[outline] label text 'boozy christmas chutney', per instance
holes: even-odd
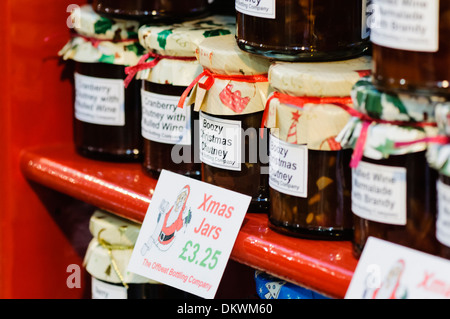
[[[378,222],[395,225],[406,225],[406,168],[402,167],[395,167],[373,164],[361,161],[356,169],[352,169],[352,210],[354,214],[362,218]]]
[[[230,170],[241,171],[241,121],[227,120],[206,115],[202,112],[200,112],[199,117],[200,160],[204,163],[216,167]]]

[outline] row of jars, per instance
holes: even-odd
[[[320,55],[328,50],[309,51],[308,55],[275,52],[263,45],[255,45],[256,49],[242,39],[262,28],[263,18],[242,14],[236,1],[237,18],[226,16],[209,16],[203,19],[168,25],[141,25],[139,21],[110,19],[98,15],[89,5],[81,8],[80,25],[72,39],[60,52],[64,59],[76,61],[74,134],[77,151],[84,156],[103,160],[142,161],[145,173],[157,178],[161,169],[167,169],[252,196],[249,212],[268,212],[271,227],[286,234],[310,238],[331,239],[353,239],[355,255],[359,256],[368,237],[375,236],[435,254],[442,254],[436,241],[435,170],[429,169],[426,159],[427,142],[413,142],[437,135],[434,109],[446,101],[448,74],[442,74],[440,80],[429,80],[446,67],[423,72],[413,86],[402,71],[416,68],[405,67],[383,77],[382,64],[391,61],[383,55],[384,47],[374,48],[374,64],[368,56],[349,58],[355,54],[336,49],[343,55]],[[442,55],[449,44],[440,36],[438,53],[426,53],[424,59],[429,70],[434,55]],[[286,12],[278,7],[283,3],[288,9],[290,1],[276,1],[277,12]],[[366,39],[357,54],[367,52],[368,44]],[[314,62],[285,62],[300,57]],[[412,89],[421,96],[398,93]],[[400,59],[407,61],[411,51],[405,51]],[[257,43],[276,40],[267,37],[260,38]],[[323,59],[347,58],[327,63]],[[363,29],[360,24],[352,29],[361,33]],[[402,78],[395,87],[394,75]],[[443,3],[438,10],[446,10]],[[443,57],[448,63],[449,53]]]

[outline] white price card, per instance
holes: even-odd
[[[345,297],[347,299],[446,299],[450,298],[450,260],[424,253],[423,252],[373,237],[369,237],[359,261],[356,269]]]
[[[144,220],[128,267],[128,271],[199,296],[210,299],[214,298],[240,228],[250,203],[251,197],[167,171],[163,170],[160,176]]]

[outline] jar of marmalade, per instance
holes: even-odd
[[[269,98],[267,105],[265,125],[271,129],[269,153],[269,172],[270,202],[269,219],[271,228],[291,236],[320,239],[352,239],[351,189],[351,172],[349,166],[352,150],[342,148],[334,139],[348,122],[350,116],[346,110],[333,103],[351,105],[350,92],[353,84],[360,78],[358,71],[371,69],[369,56],[345,61],[305,63],[275,62],[269,69],[269,83],[275,91]]]
[[[192,105],[186,105],[182,108],[177,107],[180,97],[189,85],[203,70],[195,55],[195,51],[199,43],[207,37],[234,33],[234,20],[229,17],[213,16],[202,20],[198,20],[187,23],[162,26],[142,26],[139,30],[139,36],[142,46],[150,52],[154,53],[151,61],[160,60],[148,69],[141,71],[138,77],[143,80],[141,95],[142,99],[142,133],[144,146],[143,153],[144,160],[143,165],[144,171],[151,176],[157,178],[163,169],[190,176],[195,178],[200,176],[200,162],[196,160],[194,150],[195,150],[194,129],[198,121],[198,112],[192,112]]]
[[[122,218],[101,210],[96,210],[90,219],[89,228],[93,238],[90,243],[86,252],[83,263],[88,273],[91,277],[91,295],[92,299],[156,299],[185,298],[186,294],[180,290],[164,285],[160,283],[127,271],[128,264],[141,227],[141,225]]]
[[[426,154],[428,145],[425,139],[436,136],[437,132],[434,114],[434,103],[417,106],[426,102],[418,97],[389,95],[376,90],[367,78],[357,83],[352,93],[355,109],[361,112],[359,116],[352,117],[337,139],[343,147],[351,147],[353,151],[351,164],[352,170],[352,210],[354,218],[354,230],[353,245],[354,255],[359,258],[367,240],[371,236],[432,254],[437,254],[437,243],[435,237],[436,209],[436,190],[437,172],[428,165]]]
[[[175,0],[168,1],[162,0],[125,0],[93,0],[93,6],[96,12],[104,16],[112,18],[129,19],[144,21],[170,21],[191,19],[209,13],[209,3],[212,1],[204,0],[191,0],[193,1]]]
[[[190,98],[195,100],[195,111],[199,111],[199,157],[202,164],[201,177],[202,181],[248,195],[253,197],[248,212],[262,212],[268,208],[268,188],[266,176],[261,173],[267,163],[267,139],[260,139],[259,130],[263,113],[265,100],[267,96],[269,87],[267,77],[270,61],[261,57],[255,57],[241,50],[237,47],[234,35],[207,38],[199,44],[198,59],[204,70],[200,82],[195,85]]]
[[[403,1],[395,2],[374,0],[374,25],[372,29],[371,40],[373,44],[373,68],[374,84],[381,90],[389,92],[415,92],[423,94],[437,94],[450,97],[450,40],[448,36],[450,29],[450,2],[437,0]]]
[[[236,0],[237,26],[237,40],[240,48],[246,51],[285,61],[325,61],[341,59],[346,59],[360,55],[369,49],[369,30],[366,25],[366,0],[349,0],[344,3],[335,1],[325,0],[302,1],[292,0],[279,0],[275,1],[265,0],[258,1]]]
[[[439,176],[437,184],[437,210],[436,233],[436,237],[439,246],[438,255],[444,258],[450,259],[450,212],[449,208],[450,202],[450,121],[450,103],[441,103],[436,106],[436,120],[439,129],[440,139],[434,143],[431,143],[427,151],[428,164],[438,172]]]
[[[88,4],[80,9],[80,21],[76,36],[72,38],[60,52],[64,60],[75,60],[74,142],[77,152],[84,156],[95,159],[114,161],[136,161],[140,159],[142,144],[140,133],[141,110],[140,103],[140,89],[137,81],[133,81],[128,88],[124,88],[125,66],[136,64],[144,50],[137,41],[137,32],[140,24],[129,21],[122,22],[110,20],[97,15]]]

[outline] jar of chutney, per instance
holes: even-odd
[[[141,155],[142,141],[140,134],[141,108],[139,81],[133,81],[125,90],[124,83],[126,65],[136,65],[144,51],[137,39],[137,33],[139,26],[138,22],[109,20],[96,14],[88,4],[80,9],[80,22],[75,35],[59,53],[66,60],[74,60],[75,64],[74,84],[75,88],[74,105],[74,142],[77,152],[83,156],[95,159],[110,161],[138,161]]]
[[[348,0],[344,2],[340,1],[324,0],[301,1],[293,0],[264,0],[258,1],[236,0],[237,41],[240,48],[246,51],[285,61],[326,61],[351,58],[361,55],[369,49],[369,37],[370,31],[367,27],[366,20],[366,6],[369,1],[363,0]]]
[[[197,78],[189,99],[196,101],[194,110],[199,112],[199,128],[198,132],[199,158],[202,164],[201,173],[201,180],[208,183],[244,194],[252,197],[248,212],[264,212],[268,207],[268,188],[266,175],[261,173],[267,165],[267,140],[261,139],[259,133],[265,102],[269,87],[267,77],[270,61],[264,58],[255,56],[239,49],[236,43],[234,35],[227,35],[218,37],[210,37],[200,43],[198,51],[198,59],[204,70],[201,75]]]
[[[413,1],[399,1],[395,2],[374,0],[373,24],[371,39],[373,46],[373,69],[374,83],[379,90],[395,93],[406,92],[420,94],[432,94],[450,97],[450,39],[448,35],[450,31],[450,2],[445,0]]]
[[[335,240],[351,239],[353,232],[351,206],[351,171],[349,167],[352,150],[342,148],[334,139],[345,126],[350,118],[347,108],[351,108],[352,102],[350,92],[354,83],[358,81],[362,70],[371,70],[370,57],[366,56],[349,60],[334,62],[297,63],[287,62],[276,62],[269,68],[269,82],[274,91],[269,97],[266,110],[267,115],[263,121],[270,130],[269,151],[269,172],[270,202],[269,219],[271,228],[288,235],[307,238]]]
[[[184,105],[183,109],[177,106],[181,96],[186,89],[203,70],[195,55],[198,44],[207,37],[218,36],[234,32],[234,18],[221,16],[213,16],[201,20],[197,20],[184,23],[161,26],[143,25],[139,31],[140,44],[151,54],[147,63],[149,67],[140,71],[137,78],[142,79],[141,97],[142,101],[142,121],[141,126],[143,142],[143,167],[145,172],[151,176],[157,178],[163,169],[199,179],[201,166],[200,162],[195,160],[195,152],[194,129],[198,119],[198,112],[192,112],[193,105]]]
[[[437,129],[435,119],[435,106],[440,97],[420,97],[405,95],[391,95],[377,90],[373,85],[370,78],[365,78],[356,83],[352,91],[354,106],[359,113],[352,117],[337,139],[344,147],[351,147],[353,151],[351,163],[352,171],[352,210],[354,218],[354,227],[353,248],[355,256],[359,258],[367,240],[371,236],[431,254],[436,254],[437,246],[435,235],[436,211],[436,190],[437,172],[428,165],[426,153],[428,146],[427,140],[437,135]]]
[[[93,7],[98,14],[112,18],[131,19],[142,21],[152,22],[156,21],[165,23],[195,18],[209,13],[210,0],[194,0],[190,1],[178,0],[164,1],[166,0],[125,0],[93,0]]]

